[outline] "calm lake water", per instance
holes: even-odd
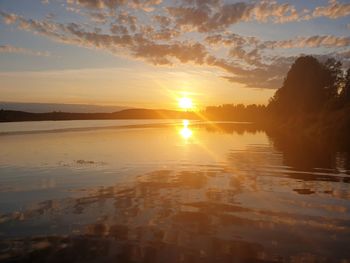
[[[268,134],[248,123],[208,123],[180,121],[143,121],[76,121],[8,123],[0,124],[0,261],[21,262],[221,262],[350,262],[350,161],[349,154],[314,145],[297,138],[293,140],[274,134]]]

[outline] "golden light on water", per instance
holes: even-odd
[[[183,138],[187,140],[188,139],[191,137],[192,137],[193,133],[189,127],[188,128],[189,124],[189,121],[187,120],[183,120],[183,126],[180,131],[180,134]]]

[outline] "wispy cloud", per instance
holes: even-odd
[[[330,0],[328,5],[326,6],[322,6],[316,7],[312,13],[312,17],[327,17],[332,19],[336,19],[342,17],[344,17],[350,15],[350,3],[339,3],[338,1],[334,0]]]
[[[73,11],[77,15],[86,16],[90,19],[90,23],[70,23],[55,21],[55,17],[43,19],[34,19],[15,14],[0,11],[0,15],[3,19],[4,23],[35,34],[43,36],[57,42],[110,52],[114,55],[143,60],[154,65],[176,65],[180,63],[187,63],[203,67],[214,67],[221,70],[224,78],[228,80],[244,84],[248,87],[261,88],[277,88],[281,84],[283,77],[296,56],[277,53],[276,49],[288,49],[292,48],[309,49],[323,48],[323,55],[344,53],[350,45],[350,40],[349,36],[319,35],[294,37],[290,39],[270,40],[263,40],[255,36],[245,36],[232,32],[232,25],[239,23],[252,22],[281,24],[302,21],[323,17],[334,19],[350,15],[350,4],[343,3],[333,0],[322,6],[316,6],[312,10],[296,8],[293,4],[281,3],[274,1],[250,1],[230,3],[219,0],[180,0],[173,2],[154,0],[66,0],[66,11]],[[30,54],[29,51],[12,49],[13,52]]]
[[[101,9],[110,8],[108,9],[113,9],[124,6],[128,6],[132,8],[141,9],[148,12],[153,10],[154,6],[160,5],[159,4],[163,1],[161,0],[67,0],[67,3],[71,5],[75,5],[93,9],[94,8]]]
[[[280,41],[268,41],[264,43],[265,47],[270,48],[302,48],[309,47],[313,48],[320,47],[327,47],[331,48],[336,47],[345,47],[350,46],[350,37],[340,37],[329,35],[325,35],[321,36],[317,35],[316,36],[306,37],[298,37],[293,39]]]
[[[47,57],[51,56],[51,53],[46,51],[36,51],[29,49],[25,48],[17,47],[10,45],[0,45],[0,53],[16,53],[28,55],[38,56],[42,56]]]

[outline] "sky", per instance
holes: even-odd
[[[281,87],[284,77],[294,60],[301,55],[313,55],[322,60],[333,57],[341,61],[346,68],[350,65],[350,0],[273,1],[189,0],[0,0],[0,101],[110,105],[155,108],[176,108],[179,98],[186,96],[191,98],[197,108],[227,103],[266,104],[277,88]]]

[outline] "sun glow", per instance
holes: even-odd
[[[183,97],[179,99],[179,107],[185,110],[187,110],[193,108],[193,104],[192,99],[191,99],[187,97]]]
[[[183,127],[180,131],[181,136],[185,139],[187,140],[188,139],[192,136],[192,132],[190,128],[188,127],[189,125],[189,121],[187,120],[183,120]]]

